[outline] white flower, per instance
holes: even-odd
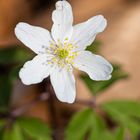
[[[90,52],[85,50],[87,46],[91,44],[94,40],[97,34],[98,33],[102,32],[105,28],[107,24],[106,19],[101,15],[96,16],[91,18],[85,22],[73,26],[73,15],[71,5],[66,1],[58,1],[56,4],[56,8],[52,14],[53,25],[51,31],[51,33],[47,30],[40,27],[32,26],[26,23],[20,23],[16,25],[15,31],[16,37],[37,54],[33,60],[26,62],[21,70],[20,69],[19,75],[23,83],[27,85],[39,83],[45,78],[50,75],[50,79],[55,92],[57,97],[60,101],[69,103],[73,103],[76,95],[75,80],[73,73],[73,67],[77,68],[82,71],[86,72],[90,77],[91,79],[96,80],[107,80],[111,78],[112,68],[111,64],[101,56],[93,54]]]

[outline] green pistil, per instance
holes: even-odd
[[[65,59],[69,54],[70,53],[66,50],[64,49],[61,49],[60,51],[59,49],[58,56],[60,59]]]

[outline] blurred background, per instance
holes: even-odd
[[[140,102],[140,81],[139,83],[140,75],[140,38],[140,0],[104,0],[106,1],[98,0],[69,0],[73,8],[74,16],[74,24],[84,21],[95,15],[100,14],[104,15],[108,22],[108,25],[105,31],[97,36],[97,44],[100,43],[100,53],[111,62],[117,64],[121,65],[121,69],[126,73],[121,77],[122,79],[113,84],[107,89],[102,91],[96,98],[97,103],[100,104],[116,99],[124,99],[136,101]],[[14,28],[18,22],[27,22],[33,25],[40,26],[46,28],[50,30],[52,25],[51,16],[56,0],[0,0],[0,56],[1,60],[0,71],[2,79],[0,83],[0,88],[3,89],[3,84],[6,84],[2,77],[8,78],[7,71],[9,71],[12,66],[16,64],[16,62],[8,65],[10,61],[7,59],[11,57],[9,56],[15,57],[14,60],[18,58],[21,66],[25,60],[30,60],[33,56],[32,52],[25,47],[22,43],[17,40],[14,34]],[[6,94],[2,95],[0,101],[1,106],[3,106],[3,100],[8,100],[8,104],[10,104],[10,109],[16,108],[25,104],[36,97],[38,93],[42,91],[42,85],[24,86],[19,79],[13,81],[12,87],[12,91],[10,95]],[[50,123],[50,113],[48,107],[45,102],[39,102],[31,108],[24,112],[24,116],[29,116],[41,118],[41,119]],[[75,104],[71,106],[66,104],[61,103],[55,99],[55,104],[57,104],[56,108],[58,124],[64,125],[67,120],[71,115],[71,111],[82,108]],[[92,96],[89,89],[81,78],[79,78],[79,73],[75,72],[77,83],[77,99],[85,99],[89,100]],[[17,52],[15,54],[15,49],[24,49],[28,52],[27,54],[19,53],[17,58],[15,56]],[[69,109],[65,115],[63,114],[63,110],[67,110]],[[9,87],[6,87],[6,91]],[[125,76],[128,74],[130,76]],[[3,108],[0,110],[4,110]],[[2,55],[7,54],[4,56]]]

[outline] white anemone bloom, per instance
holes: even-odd
[[[22,22],[17,24],[15,29],[15,33],[18,39],[33,51],[37,54],[31,61],[26,62],[21,70],[20,69],[19,75],[22,81],[26,85],[40,83],[45,78],[49,76],[53,87],[57,97],[60,101],[69,103],[73,103],[75,99],[76,94],[75,79],[73,73],[73,69],[74,67],[78,69],[87,73],[91,79],[96,80],[109,80],[111,77],[112,69],[113,69],[110,63],[102,57],[98,55],[93,54],[90,52],[85,50],[87,46],[89,46],[94,40],[97,34],[101,32],[106,28],[107,22],[105,18],[101,15],[95,16],[84,22],[73,26],[73,18],[72,7],[68,2],[63,0],[56,3],[56,8],[52,14],[53,25],[51,31],[51,33],[47,30],[43,28],[30,25]]]

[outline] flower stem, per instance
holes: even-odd
[[[83,100],[77,99],[75,103],[78,104],[79,104],[91,107],[92,108],[96,108],[96,100],[95,99],[91,100]]]

